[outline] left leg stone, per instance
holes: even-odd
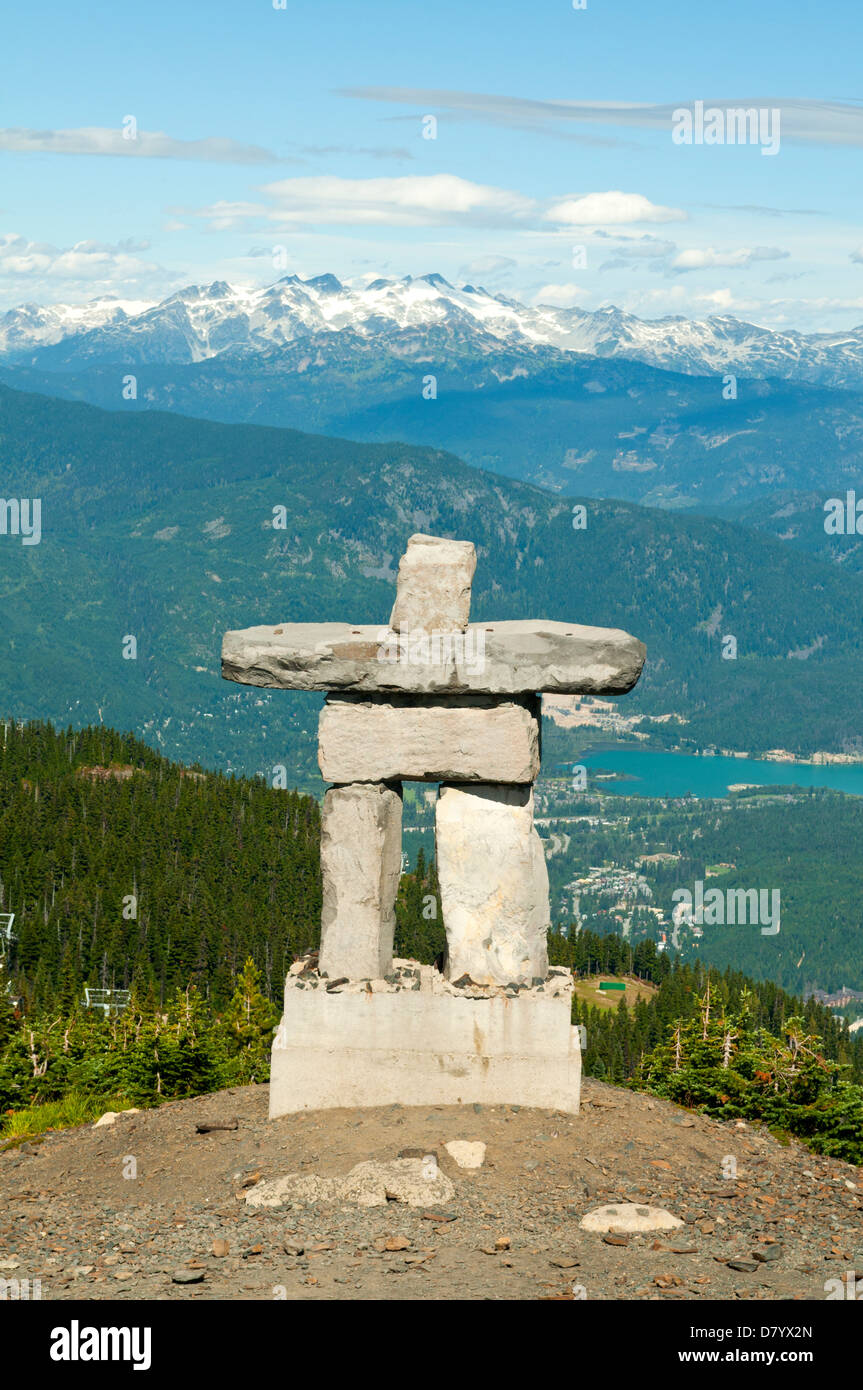
[[[322,815],[321,846],[323,893],[320,970],[331,978],[381,978],[391,972],[395,918],[395,900],[400,876],[402,811],[401,785],[374,783],[333,787],[325,793]]]

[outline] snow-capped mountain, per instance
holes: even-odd
[[[850,331],[809,335],[761,328],[727,315],[692,321],[678,316],[645,321],[614,307],[592,311],[541,305],[532,307],[472,285],[453,286],[438,274],[344,284],[330,274],[303,280],[292,274],[265,288],[233,287],[224,282],[184,288],[157,304],[144,305],[105,297],[83,305],[23,306],[0,316],[0,363],[53,370],[74,370],[112,363],[176,365],[286,355],[296,371],[296,350],[306,342],[315,353],[341,335],[352,352],[377,349],[420,360],[443,348],[451,357],[481,360],[505,351],[540,367],[573,354],[638,361],[660,369],[698,376],[729,372],[748,377],[773,377],[852,389],[863,389],[863,325]]]
[[[7,360],[12,360],[19,354],[32,353],[33,349],[49,346],[120,321],[124,322],[142,313],[150,307],[147,301],[130,301],[107,295],[81,304],[44,306],[28,303],[10,310],[0,317],[0,353]]]
[[[27,336],[17,309],[0,319],[0,356],[4,360],[43,365],[80,365],[111,361],[183,364],[255,354],[276,353],[309,339],[349,331],[361,341],[394,345],[401,334],[446,329],[453,341],[482,354],[505,342],[545,346],[561,336],[552,318],[469,286],[457,289],[436,275],[392,281],[380,280],[361,286],[343,284],[330,274],[304,281],[291,275],[264,289],[233,287],[224,282],[188,287],[134,314],[121,313],[103,302],[94,302],[76,323],[71,317],[68,331],[58,336],[56,329],[65,311],[58,306],[40,311],[28,305],[34,353],[27,354]],[[47,357],[40,349],[52,347]]]
[[[613,307],[592,312],[575,309],[554,311],[570,327],[570,346],[598,357],[632,359],[660,369],[692,375],[708,375],[728,372],[747,377],[778,378],[851,389],[863,388],[863,325],[844,331],[808,335],[791,330],[779,331],[760,327],[727,314],[696,321],[672,315],[655,320],[643,320]]]

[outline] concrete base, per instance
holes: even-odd
[[[578,1030],[571,1024],[572,982],[568,972],[550,973],[543,986],[511,993],[498,988],[457,988],[433,969],[413,962],[397,962],[391,981],[356,981],[327,992],[327,981],[313,972],[287,977],[285,1009],[272,1049],[269,1117],[310,1109],[391,1105],[515,1104],[576,1114],[579,1108],[581,1061]]]

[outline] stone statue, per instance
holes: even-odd
[[[387,628],[338,623],[265,625],[224,635],[222,676],[258,687],[329,691],[319,722],[319,765],[329,788],[323,802],[321,850],[323,893],[321,943],[318,964],[297,962],[286,982],[284,1015],[273,1048],[270,1115],[306,1108],[394,1103],[510,1102],[577,1112],[580,1078],[578,1034],[570,1025],[572,983],[569,972],[547,969],[548,878],[543,848],[533,823],[533,784],[540,767],[541,692],[620,694],[636,685],[645,659],[644,645],[623,631],[538,620],[469,624],[469,610],[476,555],[472,542],[413,535],[400,562],[396,599]],[[436,855],[447,944],[443,973],[415,962],[393,961],[394,908],[401,866],[402,779],[440,782],[435,817]]]

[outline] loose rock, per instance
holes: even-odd
[[[618,1203],[597,1208],[586,1214],[580,1223],[581,1229],[599,1233],[631,1233],[673,1229],[684,1225],[680,1218],[661,1208],[630,1203]]]

